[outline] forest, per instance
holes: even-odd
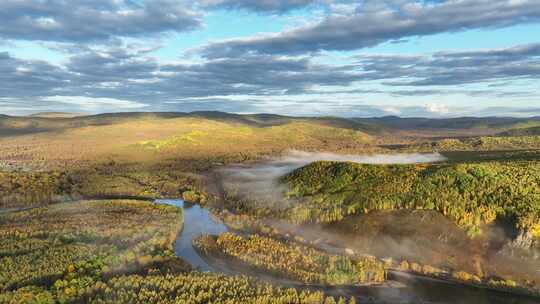
[[[352,259],[348,257],[339,255],[332,255],[325,252],[290,242],[286,243],[272,238],[256,235],[244,237],[230,233],[225,233],[218,236],[202,236],[194,241],[194,245],[202,252],[207,255],[220,255],[240,261],[264,273],[269,273],[306,283],[334,285],[348,285],[383,282],[385,278],[385,269],[383,263],[373,258],[362,258]]]
[[[274,212],[278,217],[284,217],[298,223],[311,222],[332,222],[341,220],[347,216],[378,210],[397,210],[402,209],[425,210],[436,210],[455,221],[458,226],[464,228],[473,236],[480,233],[480,226],[501,217],[514,219],[516,227],[538,237],[540,232],[540,206],[536,202],[540,201],[540,164],[535,162],[492,162],[461,164],[407,165],[365,165],[353,163],[327,162],[315,162],[286,175],[282,180],[288,187],[285,194],[287,198],[294,201],[288,208]],[[258,206],[256,212],[273,212],[272,210],[260,210],[259,205],[253,203]]]
[[[182,225],[182,209],[142,201],[111,200],[107,201],[83,201],[0,214],[0,303],[179,303],[246,303],[335,303],[334,298],[328,298],[321,292],[298,291],[294,289],[274,287],[249,278],[191,272],[191,267],[172,253],[173,242]]]

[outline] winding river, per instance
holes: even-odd
[[[165,204],[176,206],[184,209],[184,224],[181,234],[178,236],[174,246],[174,250],[176,255],[181,257],[195,268],[201,271],[212,271],[213,269],[206,261],[201,258],[192,245],[192,240],[197,237],[203,234],[212,234],[216,235],[228,231],[227,227],[218,219],[211,216],[209,210],[203,208],[197,204],[191,204],[179,199],[175,200],[157,200],[156,203]]]
[[[430,303],[439,304],[540,304],[540,299],[531,297],[511,294],[487,289],[472,287],[436,279],[396,272],[390,272],[388,276],[389,280],[386,284],[380,285],[364,286],[324,287],[307,286],[289,281],[272,278],[270,281],[279,283],[281,285],[312,289],[320,289],[332,295],[355,296],[363,303],[414,304]],[[229,271],[209,265],[197,252],[192,245],[192,239],[202,234],[219,234],[229,230],[218,218],[212,216],[210,212],[197,204],[190,204],[179,199],[156,200],[156,203],[176,206],[184,209],[184,226],[175,243],[175,254],[185,260],[200,271],[211,271],[233,273],[241,273],[241,270]]]

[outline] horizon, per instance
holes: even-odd
[[[0,28],[0,66],[2,85],[0,92],[0,113],[23,115],[46,111],[55,111],[95,114],[108,112],[217,111],[233,113],[267,113],[297,116],[381,117],[386,116],[444,118],[467,116],[482,117],[527,117],[540,115],[540,39],[540,2],[533,0],[391,0],[387,1],[317,0],[178,0],[109,0],[81,1],[73,5],[57,0],[7,0],[0,3],[0,15],[4,21]]]
[[[524,116],[499,116],[495,115],[487,116],[469,116],[465,115],[461,116],[429,117],[423,116],[403,116],[395,115],[373,116],[348,116],[326,115],[304,115],[304,116],[270,113],[261,112],[255,113],[241,113],[227,112],[215,110],[202,110],[189,112],[175,111],[137,111],[115,112],[85,113],[81,113],[57,111],[49,111],[30,113],[22,115],[9,114],[5,113],[0,113],[0,116],[3,116],[19,118],[76,118],[98,116],[123,114],[126,115],[149,114],[183,114],[188,115],[208,113],[212,113],[232,115],[249,116],[273,115],[282,117],[295,118],[327,118],[350,119],[388,119],[392,118],[397,119],[417,119],[440,120],[476,119],[502,119],[535,120],[540,119],[540,115]],[[67,115],[67,117],[44,117],[47,115]]]

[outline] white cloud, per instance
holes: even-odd
[[[78,106],[80,108],[85,111],[99,110],[108,109],[113,110],[140,109],[145,107],[148,105],[134,101],[111,98],[98,98],[82,96],[50,96],[42,99],[43,101],[54,102],[70,105]]]
[[[428,104],[424,106],[425,110],[430,113],[442,115],[448,114],[450,111],[450,110],[447,105],[442,104],[438,104],[432,103],[433,104]]]

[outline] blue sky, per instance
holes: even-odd
[[[411,0],[361,1],[335,0],[205,0],[192,1],[152,0],[80,0],[68,3],[58,0],[3,0],[0,4],[0,69],[0,113],[19,115],[45,111],[63,111],[93,113],[127,111],[180,111],[215,110],[242,113],[273,113],[293,115],[382,116],[387,115],[440,117],[469,116],[540,116],[540,2],[533,0],[456,0],[423,2]]]

